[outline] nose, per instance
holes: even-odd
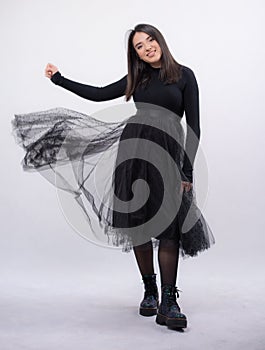
[[[149,51],[151,48],[152,47],[151,44],[148,44],[146,48],[146,51]]]

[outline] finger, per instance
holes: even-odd
[[[190,183],[188,187],[188,191],[190,191],[192,188],[192,184]]]
[[[45,75],[47,76],[45,77],[51,78],[52,74],[51,71],[47,71]]]
[[[182,194],[183,190],[183,188],[182,183],[179,188],[179,194]]]
[[[186,184],[182,183],[181,188],[181,193],[182,195],[185,190],[185,185]]]

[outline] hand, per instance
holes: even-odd
[[[50,63],[48,63],[45,69],[45,76],[51,79],[51,78],[58,70],[58,68],[54,65]]]
[[[180,192],[183,193],[184,188],[186,192],[190,191],[193,186],[193,184],[189,182],[183,181],[181,181],[181,187]]]

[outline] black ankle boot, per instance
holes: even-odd
[[[143,275],[142,278],[144,283],[145,289],[144,298],[141,303],[140,306],[139,313],[143,316],[153,316],[157,314],[158,302],[158,291],[156,281],[156,274],[152,275]]]
[[[185,315],[181,313],[180,307],[176,301],[176,292],[178,298],[179,296],[178,290],[175,286],[169,285],[164,285],[162,288],[162,299],[157,315],[156,319],[156,323],[162,325],[166,325],[170,328],[187,328],[187,320]]]

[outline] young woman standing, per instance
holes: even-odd
[[[179,255],[194,256],[199,252],[209,248],[215,241],[210,229],[195,203],[193,183],[193,166],[200,138],[199,97],[197,81],[192,70],[176,61],[170,52],[163,36],[157,28],[148,24],[138,24],[130,33],[128,40],[128,73],[119,80],[104,87],[97,87],[76,82],[63,77],[57,67],[49,62],[45,69],[45,74],[53,83],[86,99],[94,101],[105,101],[125,96],[127,102],[133,97],[137,110],[136,116],[131,117],[120,132],[114,180],[114,197],[127,203],[132,203],[132,186],[136,180],[143,179],[148,183],[150,192],[148,199],[142,207],[132,210],[129,205],[124,212],[117,210],[117,200],[113,199],[113,210],[107,218],[108,226],[116,233],[115,240],[116,245],[123,246],[125,251],[133,250],[145,288],[144,297],[140,304],[139,313],[144,316],[156,316],[156,322],[161,325],[166,325],[171,328],[185,328],[188,320],[181,310],[175,298],[179,296],[176,285]],[[169,186],[166,192],[152,159],[155,159],[156,148],[149,144],[144,151],[149,157],[147,162],[136,155],[140,148],[142,153],[144,147],[143,139],[157,144],[175,159],[179,173],[177,175],[171,163],[163,156],[159,158],[160,165],[169,175]],[[158,258],[161,280],[161,300],[160,304],[153,262],[154,240],[158,248]],[[180,142],[173,139],[182,133],[179,121],[185,113],[187,125],[185,152]],[[197,217],[187,231],[181,229],[190,210]],[[163,214],[153,226],[149,226],[145,223],[158,213],[160,207],[163,207]],[[136,140],[132,147],[124,146],[123,142],[132,140]],[[102,134],[98,134],[97,145],[101,144]],[[167,192],[169,205],[162,201]],[[164,221],[168,224],[158,228],[159,224]],[[102,220],[102,212],[95,211]],[[19,130],[18,115],[16,127]],[[128,152],[134,156],[128,158]],[[28,155],[33,150],[28,148]],[[139,191],[140,196],[145,191]],[[177,201],[179,206],[174,207]]]

